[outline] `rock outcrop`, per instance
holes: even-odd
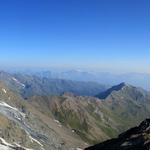
[[[137,127],[132,128],[125,132],[119,135],[118,138],[110,140],[104,142],[91,147],[84,149],[87,150],[149,150],[150,148],[150,119],[146,119]]]

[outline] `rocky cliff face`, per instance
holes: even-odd
[[[84,149],[87,150],[149,150],[150,148],[150,119],[146,119],[137,127],[132,128],[125,132],[119,135],[119,137],[115,139],[109,140],[100,144]]]
[[[10,90],[2,83],[0,83],[0,149],[3,150],[28,150],[32,149],[37,150],[67,150],[81,148],[85,147],[85,145],[78,135],[72,133],[72,131],[68,129],[63,126],[56,120],[51,116],[52,117],[47,117],[41,113],[32,106],[18,95],[17,95]]]
[[[111,88],[105,92],[106,97],[102,99],[96,97],[84,96],[77,96],[72,93],[67,92],[60,96],[38,96],[36,95],[25,100],[18,94],[14,91],[8,86],[0,82],[0,138],[2,138],[1,143],[4,147],[8,145],[4,145],[4,140],[11,145],[16,147],[20,144],[22,148],[24,147],[29,149],[40,150],[76,150],[83,149],[89,145],[91,145],[113,138],[117,137],[117,135],[135,125],[144,119],[150,117],[150,97],[149,92],[143,90],[124,83]],[[14,78],[13,81],[17,82]]]

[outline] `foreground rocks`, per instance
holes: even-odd
[[[137,127],[132,128],[125,132],[119,135],[119,137],[115,139],[109,140],[104,142],[91,147],[84,149],[87,150],[149,150],[150,148],[150,119],[147,119],[144,121]]]

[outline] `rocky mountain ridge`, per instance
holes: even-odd
[[[70,92],[66,92],[61,95],[57,96],[38,96],[36,95],[26,99],[27,100],[23,99],[21,95],[16,91],[12,90],[10,85],[13,85],[12,80],[23,88],[24,81],[16,80],[11,78],[11,80],[5,80],[9,82],[0,82],[0,137],[12,145],[17,146],[15,143],[29,149],[41,150],[45,149],[46,150],[76,150],[83,149],[89,145],[92,145],[115,137],[122,132],[134,126],[145,118],[150,118],[150,97],[149,92],[144,90],[125,83],[122,83],[111,88],[102,93],[106,93],[106,97],[101,100],[100,97],[82,96],[78,96]]]
[[[118,85],[121,88],[113,90],[111,87],[111,92],[105,99],[101,99],[94,97],[89,97],[75,96],[72,94],[65,94],[61,96],[52,96],[48,97],[44,96],[36,96],[32,97],[28,100],[30,104],[34,106],[38,110],[42,113],[47,116],[51,116],[52,115],[64,125],[75,131],[85,142],[92,143],[96,143],[96,142],[115,137],[120,133],[133,126],[147,117],[150,117],[150,98],[149,93],[143,90],[127,84],[123,84],[122,86]]]
[[[150,148],[150,119],[147,119],[143,121],[139,126],[132,128],[125,132],[119,135],[118,138],[109,140],[91,147],[84,149],[87,150],[119,150],[149,150]]]
[[[6,147],[9,149],[13,148],[18,150],[19,148],[22,150],[24,146],[25,147],[29,149],[40,150],[58,149],[67,150],[81,148],[85,147],[84,141],[80,141],[80,139],[76,134],[72,134],[72,131],[64,127],[56,120],[51,116],[49,118],[43,115],[32,106],[26,101],[14,93],[10,90],[3,84],[1,82],[0,87],[0,136],[3,140],[1,143],[1,147]],[[7,143],[11,143],[9,144],[4,144],[4,139]],[[16,145],[21,145],[20,147]]]
[[[71,92],[75,94],[75,95],[86,96],[93,96],[101,92],[106,90],[108,86],[103,85],[95,82],[86,82],[69,80],[61,79],[54,79],[47,76],[48,77],[46,77],[35,75],[17,74],[12,74],[2,71],[0,71],[0,81],[4,82],[9,88],[18,94],[19,94],[25,98],[27,98],[31,96],[38,95],[40,96],[59,95],[63,94],[65,92]]]

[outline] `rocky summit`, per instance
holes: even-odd
[[[58,95],[51,95],[49,89],[51,86],[52,92],[56,87],[61,87],[60,84],[64,84],[68,87],[70,87],[71,80],[66,85],[66,81],[60,80],[59,84],[51,84],[50,79],[43,79],[32,76],[26,76],[13,75],[2,72],[0,72],[0,150],[24,149],[27,150],[31,149],[34,150],[80,150],[95,144],[108,140],[110,141],[105,143],[111,143],[110,139],[115,138],[121,133],[138,124],[146,118],[150,118],[150,92],[144,90],[126,83],[122,83],[114,86],[104,92],[101,92],[101,87],[98,91],[99,94],[95,94],[91,91],[92,95],[98,95],[96,96],[84,96],[81,94],[77,94],[69,88],[60,88],[62,94]],[[122,137],[124,147],[129,145],[124,138],[124,133],[118,137]],[[26,97],[27,96],[22,95],[22,91],[27,91],[32,93]],[[90,91],[89,84],[85,87]],[[141,137],[139,133],[135,138]],[[77,87],[81,84],[73,84]],[[71,86],[73,90],[75,86]],[[80,91],[82,89],[76,88]]]
[[[125,132],[119,135],[118,138],[109,140],[104,142],[91,147],[84,149],[87,150],[149,150],[150,148],[150,119],[146,119],[137,127],[132,128]]]

